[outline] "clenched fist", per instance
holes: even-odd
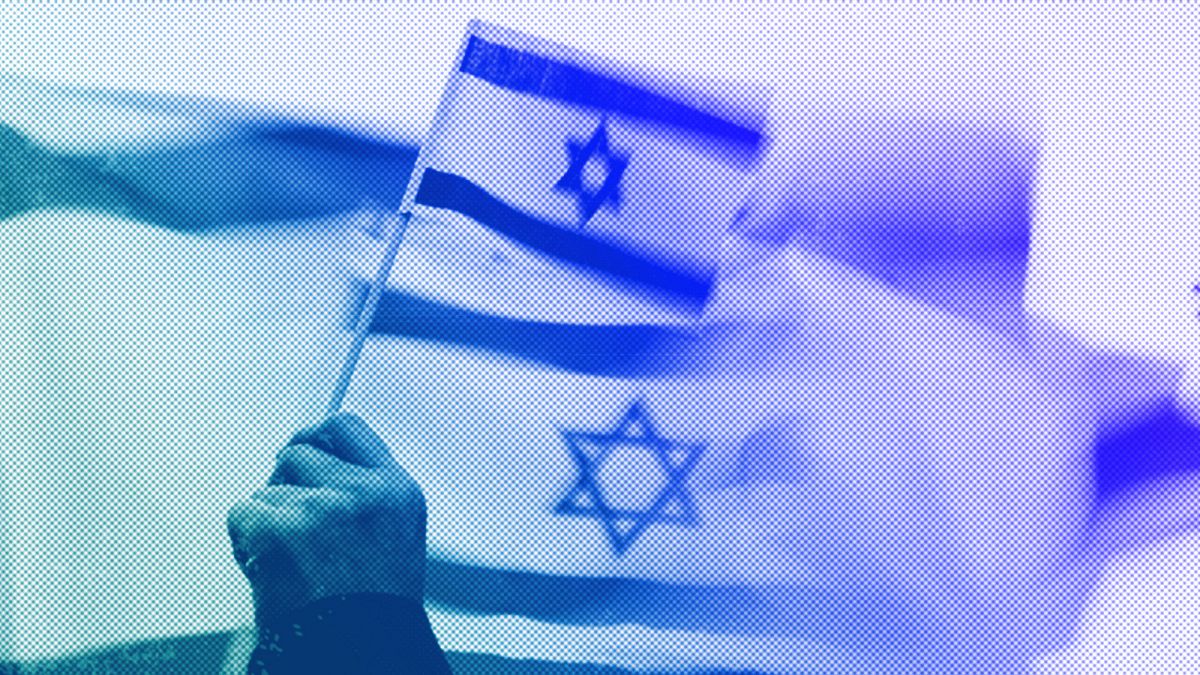
[[[420,488],[393,459],[387,446],[359,417],[339,414],[314,428],[299,432],[279,454],[276,467],[266,486],[232,507],[228,515],[228,526],[236,560],[252,586],[257,620],[263,624],[314,601],[341,595],[389,594],[421,603],[423,595],[426,511]]]

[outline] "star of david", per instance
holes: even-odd
[[[624,172],[628,165],[628,156],[615,153],[609,147],[606,121],[602,120],[590,139],[584,143],[573,140],[567,140],[567,150],[571,161],[565,174],[555,185],[556,189],[573,193],[578,201],[581,227],[585,225],[601,207],[610,204],[614,210],[619,209],[621,200],[620,185]]]
[[[614,427],[606,433],[562,431],[562,435],[578,468],[578,476],[554,510],[558,515],[593,518],[602,522],[616,556],[624,554],[650,525],[658,523],[680,526],[698,526],[699,519],[685,482],[704,449],[702,445],[669,441],[658,434],[648,413],[640,402],[634,402]]]

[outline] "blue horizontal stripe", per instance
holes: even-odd
[[[467,347],[510,356],[583,374],[609,376],[640,377],[677,371],[699,365],[698,350],[700,341],[695,334],[680,329],[644,324],[618,325],[573,324],[520,320],[477,312],[394,291],[387,291],[380,298],[370,328],[372,334],[409,338]],[[358,290],[349,325],[353,325],[366,296],[367,288],[364,284]]]
[[[476,36],[471,36],[459,66],[462,72],[507,89],[572,104],[616,113],[701,134],[713,141],[720,141],[734,146],[741,152],[755,158],[764,146],[764,135],[761,129],[744,126],[672,99],[611,77],[525,51],[487,41]]]
[[[925,649],[939,627],[921,618],[920,610],[866,587],[816,588],[779,583],[751,587],[732,584],[676,584],[638,579],[563,576],[484,567],[430,557],[427,566],[426,598],[439,605],[471,613],[521,616],[544,622],[573,625],[602,625],[633,624],[664,630],[687,630],[724,634],[798,637],[831,645],[862,645],[871,643],[895,653]],[[747,514],[747,518],[770,517],[766,514]]]
[[[644,290],[658,293],[660,298],[684,304],[695,310],[702,308],[712,289],[714,278],[691,273],[655,259],[637,254],[627,249],[533,217],[515,209],[463,177],[426,168],[414,202],[422,205],[455,211],[524,246],[562,261],[604,274],[618,281],[632,284]]]

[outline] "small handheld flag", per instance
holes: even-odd
[[[422,148],[404,204],[419,220],[454,221],[463,230],[455,233],[453,251],[438,251],[439,263],[474,276],[499,254],[511,263],[573,271],[580,278],[695,307],[702,305],[711,289],[720,243],[746,198],[754,169],[766,146],[763,114],[673,85],[666,86],[590,56],[477,21],[471,26],[428,138]]]
[[[763,112],[663,83],[554,44],[477,21],[471,25],[427,140],[423,145],[374,282],[364,287],[353,342],[327,412],[339,411],[368,334],[396,332],[395,308],[415,297],[444,301],[436,310],[445,314],[445,304],[489,309],[479,320],[499,315],[547,315],[577,323],[605,322],[616,314],[619,322],[680,314],[645,310],[647,304],[665,304],[694,316],[710,296],[722,239],[746,200],[752,173],[765,147]],[[439,268],[440,284],[412,269],[413,261],[392,272],[413,215],[419,231],[407,239],[405,253],[427,259]],[[641,326],[622,332],[640,342],[669,336]],[[525,332],[530,344],[546,344],[545,333],[562,334],[548,326]],[[482,284],[492,303],[472,294]],[[432,337],[454,341],[450,331]]]

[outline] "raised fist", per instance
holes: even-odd
[[[422,602],[425,559],[425,504],[419,487],[392,458],[388,448],[360,418],[341,414],[316,427],[297,434],[279,454],[277,464],[267,486],[230,508],[227,523],[236,558],[253,589],[257,620],[263,622],[319,599],[340,595],[379,593],[394,595]]]

